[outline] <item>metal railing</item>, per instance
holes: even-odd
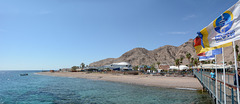
[[[204,89],[206,89],[209,93],[215,100],[219,102],[217,103],[224,104],[224,81],[223,83],[222,78],[218,77],[217,84],[217,85],[216,84],[215,79],[210,77],[210,73],[208,72],[203,72],[201,69],[200,71],[194,70],[194,74],[198,79],[202,85]],[[236,86],[235,86],[231,83],[227,83],[228,82],[233,82],[229,80],[229,81],[226,80],[226,102],[228,104],[237,104],[237,90]],[[232,75],[230,76],[226,76],[226,78],[227,80],[227,77],[233,77]],[[217,86],[217,92],[217,96],[216,93],[216,88],[215,86]],[[220,76],[219,74],[218,76]],[[231,78],[228,78],[229,79]],[[217,100],[216,99],[217,97]]]

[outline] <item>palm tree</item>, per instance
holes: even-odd
[[[83,63],[81,63],[81,68],[84,69],[85,68],[85,64]]]
[[[214,64],[215,62],[215,60],[211,60],[213,61],[210,63]]]
[[[235,45],[236,56],[237,55],[238,57],[239,48],[238,50],[239,46],[237,45]]]
[[[194,58],[191,58],[191,63],[193,67],[194,64]]]
[[[133,68],[134,70],[138,70],[139,67],[138,66],[134,66]]]
[[[148,66],[146,65],[144,65],[144,71],[146,72],[148,68]]]
[[[240,61],[240,55],[237,56],[237,61]]]
[[[181,64],[184,58],[184,56],[181,56],[180,58],[180,62]]]
[[[154,64],[151,65],[151,70],[154,71],[156,70],[154,66],[156,65]]]
[[[158,68],[159,69],[160,69],[160,65],[159,67],[160,63],[161,62],[157,62]]]
[[[190,70],[190,62],[191,54],[189,53],[187,54],[186,55],[186,56],[189,62],[189,66],[188,64]]]
[[[180,64],[180,60],[178,59],[175,60],[175,65],[178,66],[179,69]]]
[[[197,66],[198,66],[199,61],[198,61],[197,57],[195,60],[194,58],[194,65]]]
[[[239,46],[237,45],[235,45],[235,49],[237,58],[237,64],[240,60],[240,57],[238,53],[239,52],[239,48],[238,50]]]

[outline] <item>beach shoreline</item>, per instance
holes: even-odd
[[[131,75],[115,74],[111,74],[95,73],[77,72],[39,72],[34,74],[51,76],[60,77],[64,77],[79,78],[95,80],[100,80],[104,81],[117,82],[123,83],[140,85],[167,88],[185,89],[192,90],[201,90],[202,88],[202,86],[198,80],[199,79],[197,79],[193,77],[170,77],[160,76],[142,75]]]

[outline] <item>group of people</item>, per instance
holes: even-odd
[[[238,68],[238,72],[237,73],[238,77],[237,77],[236,78],[236,74],[234,74],[234,85],[237,85],[237,78],[238,78],[238,84],[240,85],[240,68]],[[213,69],[210,74],[211,78],[215,79],[216,75],[215,76],[215,71]]]

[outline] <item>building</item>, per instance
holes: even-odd
[[[168,65],[159,65],[159,69],[164,70],[169,70],[170,66]]]
[[[107,68],[110,68],[111,70],[124,71],[131,71],[132,69],[132,65],[130,63],[126,62],[121,62],[117,63],[113,63],[109,65],[104,66]]]
[[[190,69],[185,65],[180,65],[179,67],[177,66],[170,66],[169,70],[175,70],[173,69],[178,70],[185,70]]]
[[[98,67],[87,67],[83,69],[85,70],[84,71],[92,72],[92,71],[96,72],[100,70],[99,69]]]

